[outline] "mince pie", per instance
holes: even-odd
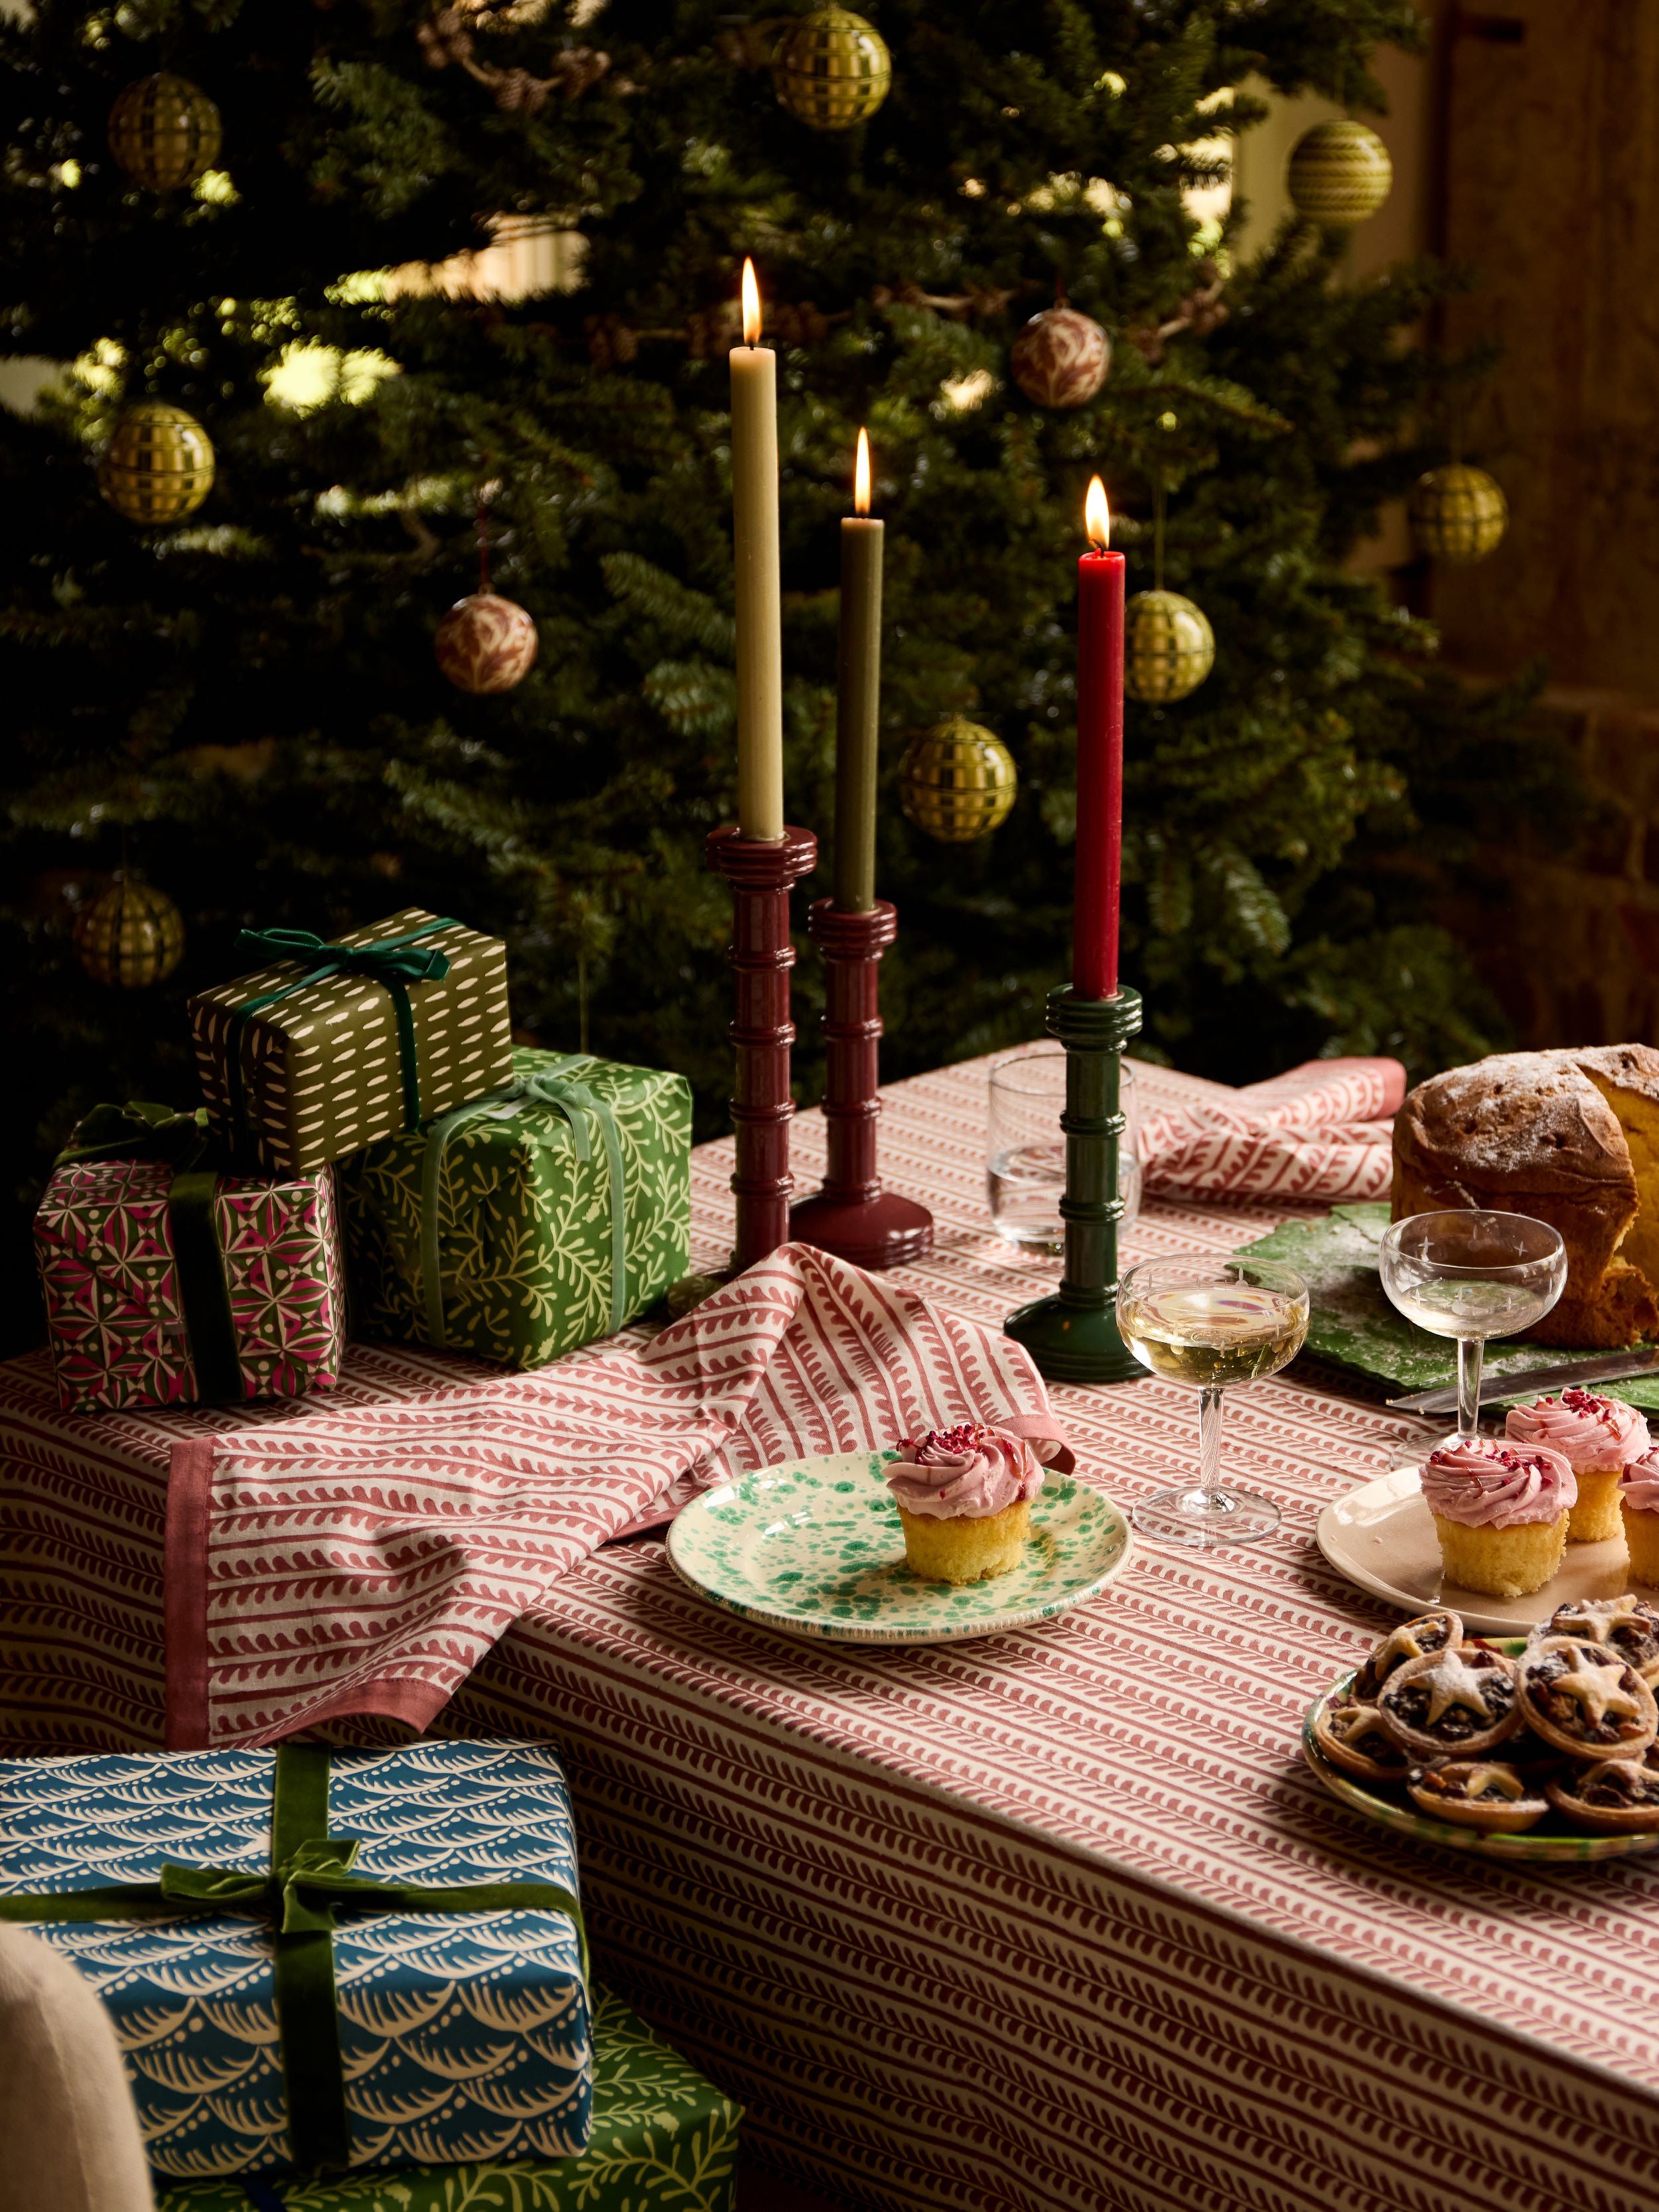
[[[1332,1764],[1352,1775],[1366,1779],[1398,1781],[1405,1776],[1409,1759],[1383,1727],[1375,1705],[1348,1698],[1322,1705],[1315,1717],[1312,1731],[1321,1751]]]
[[[1524,1650],[1516,1668],[1516,1695],[1523,1721],[1546,1743],[1577,1759],[1637,1759],[1659,1734],[1659,1711],[1651,1688],[1613,1650],[1564,1635],[1547,1636]]]
[[[1581,1600],[1562,1604],[1531,1640],[1539,1642],[1546,1636],[1564,1636],[1606,1647],[1637,1672],[1650,1686],[1659,1681],[1659,1611],[1644,1601],[1628,1594],[1616,1599],[1600,1601]]]
[[[1549,1800],[1510,1764],[1483,1761],[1443,1760],[1411,1769],[1407,1779],[1407,1792],[1423,1813],[1443,1820],[1489,1832],[1522,1832],[1534,1826],[1549,1810]]]
[[[1474,1755],[1490,1751],[1519,1727],[1521,1720],[1512,1663],[1501,1655],[1481,1645],[1455,1646],[1409,1662],[1392,1673],[1378,1693],[1377,1705],[1384,1727],[1395,1741],[1421,1757]]]
[[[1549,1801],[1576,1826],[1606,1832],[1645,1832],[1659,1830],[1659,1774],[1638,1759],[1616,1759],[1576,1770],[1565,1778],[1548,1784]]]
[[[1437,1608],[1398,1626],[1379,1641],[1357,1674],[1352,1687],[1353,1694],[1362,1700],[1373,1700],[1386,1680],[1399,1667],[1413,1660],[1460,1645],[1464,1633],[1461,1619],[1448,1608]]]

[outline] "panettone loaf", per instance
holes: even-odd
[[[1618,1347],[1659,1333],[1659,1052],[1641,1044],[1497,1055],[1432,1079],[1408,1094],[1394,1124],[1393,1217],[1444,1208],[1480,1207],[1525,1213],[1549,1222],[1561,1234],[1570,1263],[1566,1290],[1554,1310],[1527,1334],[1537,1342],[1564,1346]]]

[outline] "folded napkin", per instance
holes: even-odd
[[[1149,1116],[1139,1127],[1138,1148],[1148,1193],[1171,1197],[1261,1199],[1328,1203],[1386,1197],[1392,1176],[1391,1120],[1406,1094],[1406,1070],[1394,1059],[1377,1057],[1312,1060],[1264,1082],[1242,1087],[1210,1103],[1172,1107]]]
[[[378,1715],[423,1729],[493,1644],[553,1582],[600,1544],[669,1516],[697,1487],[736,1473],[806,1455],[886,1447],[915,1432],[980,1419],[1059,1437],[1035,1365],[1001,1331],[950,1314],[811,1247],[787,1245],[651,1340],[635,1329],[526,1374],[503,1376],[458,1362],[428,1392],[343,1405],[316,1398],[297,1417],[180,1443],[172,1453],[167,1565],[170,1746],[258,1745],[348,1715]]]

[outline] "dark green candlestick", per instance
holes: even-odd
[[[1125,1346],[1118,1328],[1115,1304],[1119,1270],[1118,1229],[1123,1209],[1120,1189],[1120,1149],[1126,1125],[1120,1102],[1121,1054],[1126,1043],[1142,1026],[1139,994],[1126,988],[1107,1000],[1078,1000],[1068,985],[1050,991],[1046,1027],[1066,1048],[1066,1103],[1060,1119],[1066,1141],[1066,1188],[1059,1208],[1065,1227],[1064,1271],[1059,1292],[1026,1304],[1007,1316],[1004,1331],[1030,1352],[1044,1378],[1079,1384],[1137,1380],[1147,1372]]]

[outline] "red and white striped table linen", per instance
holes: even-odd
[[[1386,1466],[1410,1425],[1329,1390],[1283,1377],[1234,1395],[1228,1448],[1236,1473],[1279,1500],[1286,1523],[1265,1546],[1204,1559],[1144,1549],[1109,1595],[1055,1623],[983,1644],[885,1653],[789,1643],[716,1613],[680,1586],[652,1539],[602,1550],[564,1577],[505,1637],[445,1715],[445,1726],[551,1732],[566,1753],[579,1808],[586,1902],[605,1969],[750,2107],[750,2132],[799,2172],[878,2207],[956,2206],[983,2212],[1627,2212],[1659,2188],[1659,1884],[1647,1862],[1534,1875],[1415,1850],[1370,1832],[1320,1793],[1296,1753],[1304,1704],[1384,1618],[1325,1567],[1311,1540],[1318,1505]],[[27,1367],[12,1370],[7,1425],[29,1573],[14,1614],[17,1726],[64,1744],[158,1740],[163,1464],[143,1423],[66,1425],[30,1410]],[[983,1194],[984,1071],[975,1064],[896,1088],[883,1130],[885,1172],[936,1209],[936,1251],[896,1280],[957,1316],[993,1323],[1047,1275],[988,1235]],[[1126,1503],[1191,1462],[1195,1412],[1186,1393],[1155,1381],[1053,1394],[1085,1474]],[[1219,1252],[1267,1228],[1284,1209],[1152,1205],[1130,1238],[1130,1257],[1193,1246]],[[729,1236],[728,1148],[698,1155],[695,1205],[705,1262]],[[1214,1088],[1142,1069],[1147,1107],[1217,1099]],[[804,1180],[821,1157],[821,1127],[807,1115],[798,1132]],[[364,1354],[357,1389],[397,1364]]]
[[[423,1730],[510,1625],[599,1544],[665,1519],[698,1487],[730,1474],[814,1453],[878,1448],[915,1430],[1045,1413],[1048,1395],[1028,1356],[994,1327],[955,1316],[809,1247],[791,1245],[724,1287],[675,1326],[653,1336],[638,1328],[526,1375],[503,1375],[472,1361],[354,1365],[352,1391],[315,1395],[289,1413],[221,1428],[104,1416],[86,1434],[171,1445],[167,1556],[169,1741],[181,1748],[211,1741],[258,1745],[348,1716],[378,1715]]]
[[[1165,1103],[1143,1116],[1137,1144],[1149,1191],[1168,1197],[1331,1204],[1386,1197],[1392,1176],[1392,1118],[1405,1095],[1405,1069],[1392,1058],[1370,1057],[1309,1061],[1275,1078],[1211,1098]]]

